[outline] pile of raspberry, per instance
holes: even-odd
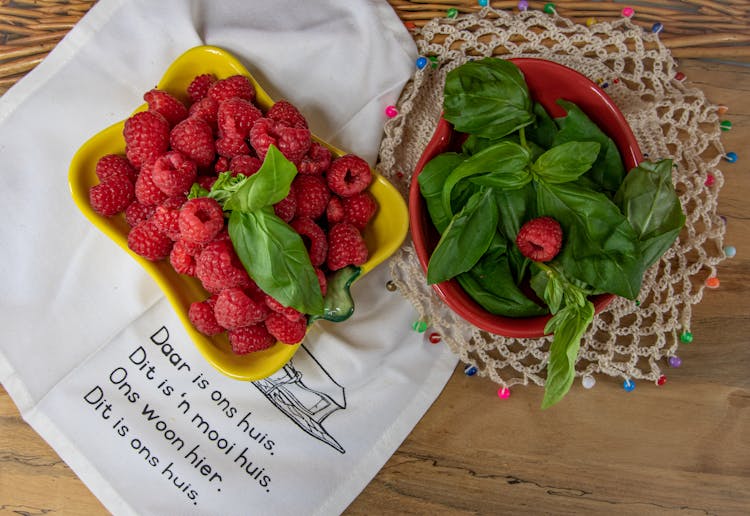
[[[282,304],[258,288],[241,263],[229,237],[222,206],[209,197],[187,198],[194,182],[209,190],[221,172],[250,176],[259,170],[270,145],[274,145],[299,169],[287,197],[274,206],[275,213],[302,236],[325,297],[328,274],[350,265],[361,265],[369,258],[362,232],[379,207],[367,189],[372,181],[370,166],[357,155],[333,156],[328,148],[312,140],[306,119],[294,105],[282,99],[265,112],[256,102],[256,89],[247,77],[240,75],[219,79],[211,74],[196,75],[187,89],[185,103],[164,90],[152,89],[143,95],[148,107],[127,119],[124,126],[125,154],[108,154],[97,161],[96,172],[99,182],[89,190],[91,209],[106,218],[123,214],[129,226],[128,248],[150,261],[168,260],[177,273],[197,278],[207,292],[206,299],[191,304],[188,316],[197,330],[210,337],[226,332],[234,353],[243,354],[268,348],[278,341],[292,345],[303,340],[309,316]]]

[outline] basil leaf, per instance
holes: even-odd
[[[672,160],[662,160],[656,163],[644,162],[628,173],[614,198],[614,202],[619,206],[635,231],[639,240],[643,270],[651,266],[672,245],[679,234],[685,222],[685,216],[672,182]]]
[[[251,211],[275,204],[285,198],[289,193],[291,183],[297,173],[296,166],[284,156],[275,146],[270,145],[263,163],[259,170],[254,174],[248,177],[241,185],[224,203],[224,209],[229,210]]]
[[[533,112],[535,115],[535,122],[525,128],[527,139],[535,143],[545,149],[551,148],[558,130],[557,125],[540,103],[536,102],[533,105]]]
[[[595,142],[567,142],[553,147],[540,156],[532,165],[531,170],[537,179],[550,183],[561,183],[573,181],[590,169],[598,156],[600,145]]]
[[[228,227],[230,238],[241,261],[248,273],[261,289],[284,305],[292,307],[303,313],[315,315],[323,313],[323,299],[317,277],[302,238],[289,226],[275,214],[272,207],[266,207],[262,209],[247,211],[234,210],[229,216]]]
[[[214,182],[210,190],[206,190],[197,183],[193,184],[188,195],[189,199],[200,197],[207,197],[215,199],[222,205],[239,190],[244,183],[247,177],[241,174],[233,176],[230,170],[219,174],[217,178]]]
[[[447,73],[444,91],[444,118],[453,124],[454,128],[458,131],[489,138],[498,139],[533,122],[534,116],[531,110],[531,100],[526,82],[519,68],[509,60],[489,57],[481,60],[468,62]]]
[[[548,323],[548,328],[554,329],[554,336],[550,347],[544,396],[541,408],[546,409],[560,401],[569,390],[575,377],[575,366],[582,336],[593,320],[594,314],[594,307],[592,303],[587,301],[583,306],[567,306],[558,312]]]
[[[429,260],[427,274],[427,280],[429,284],[433,284],[448,280],[472,268],[486,251],[490,245],[496,232],[498,214],[494,201],[494,196],[491,189],[486,189],[473,194],[464,208],[455,215],[443,233]]]
[[[459,165],[448,175],[443,186],[442,195],[443,208],[451,217],[453,213],[451,203],[453,187],[461,180],[474,175],[487,174],[483,177],[495,187],[512,189],[522,187],[532,179],[526,168],[530,161],[529,153],[524,147],[509,141],[502,141],[492,146],[487,148],[468,158]]]
[[[603,194],[582,188],[572,183],[550,184],[540,182],[535,184],[537,189],[537,205],[539,213],[555,218],[562,225],[564,242],[560,253],[556,259],[561,265],[566,274],[600,290],[633,299],[638,295],[642,279],[637,239],[637,235],[617,206]]]
[[[450,174],[459,164],[465,160],[466,156],[457,153],[447,152],[438,155],[429,161],[418,176],[418,181],[421,194],[425,201],[426,206],[431,219],[438,232],[442,233],[450,222],[451,217],[444,208],[442,202],[442,192],[445,181]],[[451,202],[455,205],[455,199]]]
[[[558,104],[565,108],[568,115],[555,119],[560,129],[554,139],[553,144],[557,145],[572,141],[590,141],[600,143],[599,155],[591,169],[586,175],[598,185],[598,190],[614,192],[618,189],[625,175],[625,171],[621,156],[613,140],[606,135],[584,112],[573,103],[558,99]]]

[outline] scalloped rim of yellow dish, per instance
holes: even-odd
[[[123,120],[94,135],[81,146],[71,161],[68,179],[72,197],[77,207],[94,225],[123,249],[147,271],[165,294],[197,349],[210,365],[226,376],[240,380],[253,381],[267,377],[279,370],[292,358],[301,344],[291,345],[278,342],[269,349],[240,356],[232,352],[226,334],[208,337],[195,330],[188,318],[187,312],[191,302],[205,299],[208,295],[196,279],[175,273],[167,260],[152,262],[132,252],[127,245],[128,226],[122,214],[109,218],[98,215],[89,205],[88,190],[98,182],[95,172],[96,163],[100,157],[112,153],[124,154],[125,148],[122,132]],[[370,254],[368,261],[361,266],[361,277],[388,258],[401,246],[408,232],[408,214],[405,200],[390,182],[373,170],[373,181],[369,190],[379,204],[378,212],[365,231],[365,238]],[[226,50],[213,46],[199,46],[186,51],[169,66],[157,86],[185,101],[185,90],[195,76],[211,72],[219,79],[239,74],[247,76],[257,89],[256,103],[266,111],[274,102],[241,62]],[[342,156],[344,152],[315,137],[315,140],[328,147],[335,156]],[[144,103],[133,112],[147,108]]]

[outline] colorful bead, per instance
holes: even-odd
[[[675,355],[674,356],[670,356],[668,360],[669,366],[673,368],[679,368],[682,364],[682,359]]]
[[[427,58],[420,56],[416,61],[416,65],[418,69],[422,69],[426,66],[428,62]]]
[[[684,73],[682,72],[677,72],[674,78],[678,81],[683,81],[686,77]]]
[[[478,5],[482,7],[484,7],[488,6],[489,2],[488,0],[478,0]]]
[[[474,376],[478,371],[478,370],[475,366],[471,365],[467,365],[464,370],[464,373],[468,376]]]
[[[727,258],[733,258],[736,254],[736,249],[735,247],[730,245],[731,246],[726,246],[724,249],[724,253]]]
[[[430,343],[435,344],[440,343],[442,339],[442,338],[440,334],[436,332],[431,332],[433,333],[430,333],[428,338]]]
[[[432,69],[433,68],[437,68],[438,64],[438,58],[435,56],[429,56],[428,58],[431,64]]]
[[[707,279],[705,283],[707,287],[712,288],[718,288],[720,285],[720,281],[718,277],[714,276],[712,276]]]
[[[394,117],[398,114],[398,110],[394,106],[390,105],[385,108],[385,113],[389,118],[393,118]]]
[[[397,290],[397,285],[392,281],[388,281],[386,284],[386,288],[387,290],[392,292]]]
[[[594,387],[596,383],[596,381],[594,377],[589,375],[584,375],[581,382],[583,387],[586,389],[590,389]]]
[[[641,306],[641,301],[639,300],[635,300],[635,305],[639,307]]]
[[[715,183],[715,175],[708,173],[706,179],[704,182],[705,186],[710,187]]]
[[[624,7],[621,12],[623,16],[628,18],[632,17],[635,13],[634,9],[631,7]]]
[[[657,34],[663,31],[663,24],[659,22],[657,22],[653,24],[651,30],[652,33],[657,33]]]
[[[506,387],[501,387],[497,392],[498,397],[501,399],[508,399],[510,396],[510,390]]]
[[[416,24],[414,22],[410,21],[406,21],[404,24],[407,29],[411,31],[416,30],[417,28]]]
[[[520,0],[518,3],[518,9],[521,11],[526,11],[528,8],[528,1],[526,0]]]
[[[681,342],[686,343],[692,343],[693,341],[693,334],[688,331],[684,331],[680,334],[680,338]]]
[[[603,82],[601,85],[602,88],[605,89],[609,86],[608,82]]]
[[[586,26],[590,27],[595,24],[596,24],[597,21],[595,17],[590,17],[586,19]]]
[[[544,5],[543,11],[548,14],[553,14],[555,10],[555,4],[553,3],[548,3]]]
[[[630,379],[626,379],[623,383],[623,388],[626,392],[630,392],[634,390],[635,388],[635,383],[634,381]]]
[[[446,14],[448,18],[456,18],[458,15],[458,9],[454,8],[451,8],[447,10]]]
[[[721,220],[725,225],[727,224],[727,220],[726,216],[720,215],[719,216]]]
[[[736,153],[734,152],[728,152],[725,156],[726,161],[728,161],[730,163],[734,163],[736,162],[738,158]]]
[[[419,333],[423,333],[426,331],[427,327],[428,326],[426,322],[422,320],[418,320],[413,323],[412,328],[414,330],[418,332]]]
[[[732,126],[732,122],[728,120],[724,120],[720,122],[720,127],[722,131],[727,131],[731,130]]]
[[[720,105],[718,106],[717,107],[717,111],[719,115],[723,115],[727,113],[728,111],[728,107],[724,105]]]

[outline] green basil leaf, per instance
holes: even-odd
[[[550,183],[561,183],[573,181],[589,170],[597,158],[601,146],[595,142],[566,142],[551,148],[539,157],[532,165],[532,173],[540,180]]]
[[[523,75],[518,67],[509,60],[490,57],[475,61],[470,61],[447,73],[444,91],[444,116],[458,131],[488,138],[497,139],[528,125],[534,121],[530,95]]]
[[[442,192],[445,181],[452,171],[467,158],[459,153],[447,152],[438,155],[429,161],[418,176],[418,181],[421,194],[425,201],[426,206],[431,219],[438,232],[442,233],[450,222],[451,217],[444,208],[442,202]],[[455,204],[455,194],[452,203]]]
[[[550,347],[544,396],[541,408],[546,409],[560,401],[569,390],[575,377],[575,367],[581,339],[594,317],[594,305],[590,302],[586,302],[583,306],[579,307],[566,306],[553,317],[548,326],[554,329],[554,336]]]
[[[217,178],[214,182],[210,190],[206,190],[197,183],[194,183],[188,195],[189,199],[200,197],[207,197],[215,199],[223,206],[227,200],[235,194],[243,185],[247,177],[241,174],[233,176],[230,170],[219,174]]]
[[[566,274],[600,290],[632,299],[636,298],[640,289],[643,272],[640,267],[640,255],[638,248],[637,235],[617,206],[603,194],[582,188],[572,183],[550,184],[540,182],[536,184],[537,194],[538,213],[554,217],[563,227],[563,246],[557,260]]]
[[[234,193],[224,203],[225,209],[230,210],[251,211],[275,204],[285,198],[289,193],[291,183],[297,173],[296,166],[283,155],[275,146],[271,144],[269,148],[263,163],[259,170],[254,174],[248,177]]]
[[[540,103],[536,102],[533,105],[533,112],[535,115],[535,122],[525,128],[527,140],[531,141],[543,148],[548,149],[552,147],[555,138],[558,131],[558,128],[556,123]]]
[[[443,186],[442,199],[444,209],[451,217],[453,213],[451,202],[453,189],[460,180],[483,173],[486,180],[492,182],[491,186],[510,189],[519,188],[528,183],[532,179],[527,169],[530,159],[528,151],[520,145],[509,141],[502,141],[485,149],[463,161],[448,175]]]
[[[614,202],[618,205],[636,232],[640,245],[642,263],[644,270],[657,261],[674,242],[685,223],[685,217],[678,197],[674,189],[672,178],[672,161],[667,159],[655,163],[643,162],[628,173],[614,198]]]
[[[558,104],[565,108],[568,115],[555,119],[560,129],[554,139],[554,145],[572,141],[590,141],[600,143],[599,155],[591,169],[586,175],[598,185],[598,190],[614,192],[618,189],[625,175],[625,170],[620,153],[613,140],[606,135],[581,109],[571,102],[559,100]]]
[[[474,193],[462,210],[455,215],[443,233],[429,260],[427,274],[427,280],[429,284],[433,284],[448,280],[472,268],[486,251],[493,240],[496,230],[498,215],[491,188]]]
[[[202,187],[199,183],[194,183],[191,187],[190,191],[188,193],[188,199],[192,199],[202,197],[207,197],[210,192],[206,189]]]
[[[306,314],[317,315],[323,313],[323,298],[316,273],[310,261],[308,253],[302,238],[289,226],[275,214],[272,207],[248,211],[235,210],[231,212],[228,223],[229,235],[242,264],[261,289],[284,305],[292,307]]]

